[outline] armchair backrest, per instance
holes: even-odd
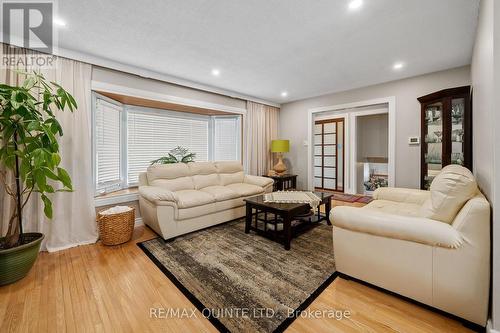
[[[473,175],[467,168],[457,165],[448,165],[436,176],[431,185],[430,190],[430,197],[424,203],[421,210],[421,216],[451,224],[460,210],[466,203],[470,199],[478,193],[478,189],[477,184]]]

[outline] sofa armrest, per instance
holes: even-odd
[[[447,248],[458,248],[463,244],[464,238],[461,233],[450,225],[446,223],[425,218],[404,216],[385,213],[367,208],[360,208],[345,206],[339,206],[333,208],[330,214],[330,219],[334,226],[353,231],[384,237],[409,241]]]
[[[385,200],[399,202],[409,203],[421,205],[430,197],[430,191],[421,190],[417,189],[401,188],[387,187],[383,187],[375,190],[372,197],[376,200]]]
[[[160,187],[152,186],[139,186],[139,194],[150,202],[157,203],[162,201],[177,202],[177,197],[174,192],[165,189]]]
[[[274,183],[273,179],[266,177],[257,176],[251,175],[245,175],[244,182],[250,184],[262,187],[262,188],[266,188]]]

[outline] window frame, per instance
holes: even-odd
[[[207,120],[208,126],[208,148],[207,155],[208,161],[214,161],[215,149],[215,123],[216,119],[225,118],[238,119],[238,125],[237,129],[238,133],[237,151],[238,161],[243,162],[242,150],[243,134],[242,130],[243,120],[243,114],[213,115],[205,115],[193,113],[176,111],[124,104],[96,92],[92,90],[92,107],[91,118],[92,126],[91,130],[92,140],[92,172],[94,192],[96,196],[138,186],[138,182],[128,183],[128,125],[127,121],[129,112],[164,115],[184,119],[200,119]],[[97,162],[96,157],[97,147],[95,128],[96,126],[95,117],[98,99],[101,99],[107,102],[115,105],[121,108],[120,129],[120,181],[119,185],[111,190],[97,189]]]
[[[158,109],[139,106],[125,105],[124,110],[125,110],[123,127],[125,127],[125,141],[124,148],[125,152],[124,159],[121,160],[121,164],[124,164],[125,178],[125,183],[126,188],[138,186],[138,182],[129,183],[128,180],[128,129],[127,116],[129,112],[136,113],[150,114],[154,114],[174,118],[185,119],[189,119],[206,120],[208,125],[208,141],[207,158],[210,162],[211,158],[211,152],[212,148],[210,143],[212,139],[212,126],[210,116],[191,113],[186,112],[184,113],[181,112],[163,109]]]
[[[123,166],[122,164],[123,160],[123,139],[126,134],[123,127],[124,123],[124,105],[121,103],[112,99],[95,92],[92,92],[92,103],[91,120],[92,126],[91,130],[92,140],[92,168],[93,186],[95,195],[100,195],[118,191],[127,187],[124,181]],[[119,126],[120,134],[119,144],[120,148],[120,156],[119,160],[120,168],[120,181],[116,185],[116,187],[109,186],[113,190],[107,190],[106,188],[98,189],[97,176],[97,158],[96,160],[97,152],[96,127],[96,116],[98,99],[101,99],[106,102],[121,108],[120,113],[120,122]]]
[[[236,155],[238,156],[237,162],[238,161],[242,162],[242,145],[243,137],[242,128],[243,116],[240,114],[236,114],[232,115],[216,115],[210,116],[210,118],[212,129],[210,132],[211,134],[211,139],[210,146],[212,149],[212,154],[210,157],[210,161],[215,161],[214,156],[215,158],[215,135],[216,137],[215,128],[215,123],[216,119],[238,119],[237,129],[238,135],[237,147],[237,151]]]

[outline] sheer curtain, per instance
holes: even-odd
[[[79,245],[93,243],[97,240],[92,176],[91,119],[91,65],[63,58],[57,58],[55,67],[48,69],[35,69],[41,71],[48,80],[58,83],[74,96],[79,108],[73,113],[68,111],[55,113],[64,131],[64,135],[60,140],[61,166],[67,170],[72,177],[74,192],[69,193],[63,192],[52,195],[54,210],[53,218],[49,220],[43,215],[43,206],[39,196],[33,196],[29,204],[25,207],[23,219],[24,231],[39,231],[45,234],[45,239],[42,245],[42,250],[55,251]],[[0,234],[4,235],[7,230],[8,217],[13,207],[12,203],[2,188],[0,192],[0,207],[2,211],[0,225]],[[0,82],[11,85],[18,84],[22,80],[13,68],[0,68]],[[33,51],[20,48],[7,50],[8,45],[2,44],[2,57],[7,51],[11,57],[14,51],[16,59],[22,60],[39,54]]]
[[[273,165],[273,158],[270,151],[271,140],[278,139],[279,108],[253,102],[247,100],[247,111],[243,122],[245,130],[244,141],[245,169],[248,174],[259,175],[267,174]]]

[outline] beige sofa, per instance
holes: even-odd
[[[452,165],[444,168],[432,183],[429,191],[395,188],[381,188],[374,192],[374,201],[362,208],[348,207],[336,207],[331,211],[330,218],[333,224],[334,253],[337,271],[397,293],[442,310],[482,326],[487,323],[490,272],[490,205],[478,189],[472,173],[463,167]]]
[[[151,166],[139,176],[139,200],[141,215],[144,222],[165,239],[171,238],[220,223],[243,217],[246,213],[243,199],[263,193],[272,191],[273,179],[264,177],[245,175],[240,162],[198,162],[185,164],[183,163]]]

